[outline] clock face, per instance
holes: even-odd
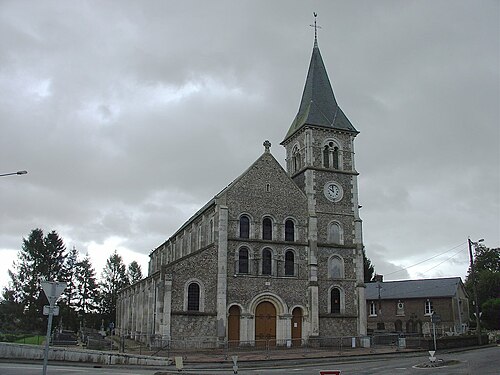
[[[325,184],[324,189],[324,194],[327,199],[333,202],[337,202],[341,200],[343,195],[343,193],[342,189],[340,185],[334,182],[329,182]]]

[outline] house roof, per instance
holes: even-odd
[[[365,296],[366,300],[375,300],[379,298],[379,285],[380,287],[380,299],[399,299],[420,298],[443,297],[451,297],[455,295],[459,286],[462,282],[460,277],[454,277],[450,278],[441,278],[431,279],[411,280],[380,282],[372,282],[366,284]]]
[[[354,132],[358,133],[346,116],[338,105],[334,95],[326,69],[316,40],[315,41],[303,93],[298,112],[285,137],[284,142],[296,132],[303,127],[308,125]]]

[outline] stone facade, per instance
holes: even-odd
[[[366,334],[366,308],[364,294],[361,222],[358,209],[357,174],[354,163],[354,139],[358,132],[354,129],[336,103],[317,45],[316,40],[299,113],[282,143],[286,150],[286,172],[270,152],[270,143],[266,141],[264,153],[239,177],[212,199],[167,240],[151,253],[148,277],[120,292],[117,309],[117,332],[145,341],[158,337],[167,340],[195,340],[232,341],[255,344],[263,340],[280,345],[290,345],[312,337],[355,336]]]

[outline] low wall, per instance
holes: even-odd
[[[70,348],[49,347],[48,361],[61,361],[78,362],[95,363],[109,365],[132,365],[155,366],[167,366],[170,362],[167,358],[146,356],[142,355],[133,355],[122,353]],[[44,360],[44,346],[0,342],[0,358],[6,359]]]
[[[478,346],[478,336],[452,336],[450,337],[441,337],[436,339],[437,349],[447,349],[463,347]],[[422,348],[430,350],[434,350],[434,343],[433,338],[421,338],[421,344]],[[482,335],[482,345],[488,344],[488,335]]]

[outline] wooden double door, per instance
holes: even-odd
[[[264,301],[266,302],[262,302],[257,306],[255,314],[255,336],[256,346],[264,346],[268,344],[272,346],[276,345],[276,309],[274,305],[270,302]]]

